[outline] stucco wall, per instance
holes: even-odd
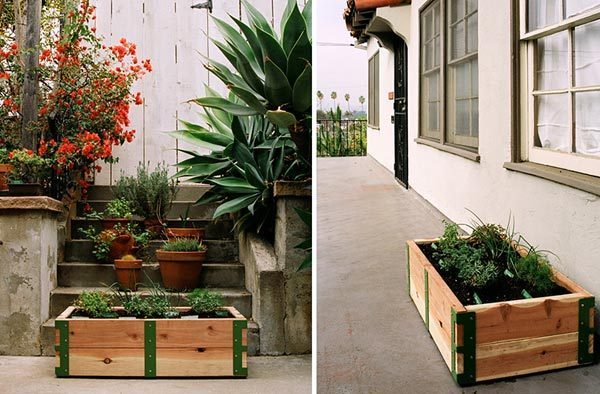
[[[409,184],[420,194],[452,220],[460,223],[469,221],[472,217],[464,208],[473,209],[483,220],[505,224],[512,213],[516,222],[516,227],[532,244],[556,253],[561,259],[553,265],[600,297],[600,266],[597,259],[600,254],[600,197],[546,180],[503,169],[503,163],[510,160],[511,107],[510,72],[510,2],[479,1],[479,127],[480,131],[479,148],[481,159],[479,163],[414,142],[418,134],[418,87],[419,37],[418,10],[424,1],[413,1],[410,7],[411,17],[409,53]],[[369,132],[369,154],[391,171],[393,167],[393,129],[391,125],[383,126],[390,118],[385,109],[382,113],[382,128],[377,136]],[[380,90],[385,93],[391,89],[393,82],[393,70],[382,69]],[[369,51],[373,51],[377,45],[372,38],[369,43]]]

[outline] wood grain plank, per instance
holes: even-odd
[[[71,320],[69,324],[69,348],[144,348],[144,320],[123,320],[111,319],[103,320],[97,319],[91,320]]]
[[[144,376],[145,371],[144,366],[144,348],[70,348],[70,353],[69,372],[70,376]]]
[[[157,348],[157,376],[165,377],[170,376],[233,376],[233,351],[232,347],[226,348],[211,347],[200,351],[196,348]]]
[[[409,262],[410,284],[410,295],[419,313],[425,322],[425,299],[424,276],[424,267],[414,250],[411,244],[409,242]]]
[[[157,337],[156,342],[157,349],[160,348],[232,348],[233,344],[233,325],[231,320],[202,320],[156,320],[156,333]]]

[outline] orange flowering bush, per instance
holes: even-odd
[[[93,25],[95,7],[89,5],[89,0],[83,0],[77,10],[69,12],[60,35],[51,40],[48,48],[40,48],[40,63],[38,71],[40,82],[39,119],[30,130],[39,136],[38,155],[47,160],[53,172],[52,194],[59,198],[78,188],[82,188],[85,195],[90,175],[101,170],[101,162],[109,163],[114,162],[113,147],[133,140],[136,131],[130,128],[129,112],[132,105],[141,105],[143,101],[141,94],[130,91],[134,82],[153,69],[149,59],[138,59],[136,45],[123,38],[116,45],[106,46],[96,34]],[[0,52],[0,114],[6,124],[0,125],[6,131],[4,140],[0,142],[11,148],[19,148],[15,137],[21,130],[20,96],[17,87],[22,85],[23,73],[19,60],[19,49],[12,45]]]

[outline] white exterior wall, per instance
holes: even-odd
[[[133,142],[114,148],[114,154],[120,161],[112,165],[101,163],[103,170],[96,175],[95,183],[101,185],[112,185],[122,174],[133,175],[139,162],[150,162],[151,167],[162,162],[169,164],[171,174],[176,172],[175,163],[183,159],[182,154],[176,152],[176,148],[191,149],[191,145],[178,141],[164,133],[178,128],[177,119],[200,122],[199,113],[202,109],[186,101],[204,95],[204,85],[208,85],[219,92],[226,93],[226,87],[204,68],[201,54],[225,64],[229,64],[215,45],[209,42],[205,33],[216,39],[221,36],[205,9],[199,10],[189,8],[203,0],[90,0],[97,8],[96,33],[104,37],[107,45],[116,44],[122,37],[137,44],[138,59],[150,58],[154,70],[133,86],[133,92],[140,91],[145,100],[142,106],[132,106],[130,112],[131,128],[137,131]],[[266,19],[274,23],[276,31],[280,31],[280,17],[288,0],[252,0],[252,5],[262,12]],[[228,14],[240,18],[241,0],[220,0],[213,3],[213,16],[229,22]],[[303,7],[305,0],[298,0],[298,4]]]
[[[600,197],[566,186],[529,175],[505,170],[503,164],[511,160],[511,89],[510,2],[479,1],[479,143],[480,163],[413,142],[418,135],[419,79],[418,67],[419,63],[419,8],[425,1],[413,0],[412,6],[398,7],[409,9],[411,13],[408,74],[409,84],[409,185],[454,222],[463,223],[471,221],[471,215],[464,208],[472,209],[485,221],[506,224],[511,213],[516,221],[516,229],[532,244],[556,253],[561,261],[552,261],[553,265],[595,294],[600,295],[600,265],[597,260],[600,253]],[[389,122],[389,112],[382,111],[380,136],[375,136],[375,130],[368,133],[369,154],[389,169],[393,170],[393,127]],[[390,91],[393,81],[393,69],[387,76],[381,75],[381,92]],[[369,42],[369,49],[377,45]]]

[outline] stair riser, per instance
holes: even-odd
[[[195,185],[193,186],[179,186],[175,201],[195,201],[202,196],[205,192],[209,190],[211,186],[205,185]],[[88,191],[88,200],[110,200],[114,198],[113,192],[111,186],[91,186]]]
[[[224,304],[233,306],[246,317],[250,318],[252,314],[252,297],[249,293],[245,295],[224,295],[223,298]],[[78,295],[76,294],[53,293],[50,300],[51,306],[51,316],[55,317],[62,313],[67,307],[73,304]],[[173,293],[168,295],[176,306],[179,296],[177,293]]]
[[[66,287],[89,287],[102,286],[103,283],[109,285],[117,281],[115,272],[113,266],[108,264],[98,265],[84,264],[86,265],[70,265],[58,264],[58,285]],[[200,287],[244,287],[244,267],[240,265],[212,265],[208,264],[203,266],[201,276]],[[153,266],[144,266],[140,279],[140,283],[149,283],[150,280],[155,283],[162,285],[161,275],[158,265]]]
[[[224,221],[213,222],[205,221],[199,222],[195,222],[196,227],[200,228],[205,227],[205,237],[207,240],[211,240],[233,239],[233,222],[229,220],[222,220]],[[91,226],[97,231],[101,231],[102,227],[100,222],[96,220],[73,219],[71,222],[71,239],[82,239],[82,235],[79,229],[86,229]],[[180,221],[170,221],[166,224],[171,227],[181,227]]]
[[[238,253],[237,242],[232,240],[224,241],[206,240],[205,243],[208,248],[206,258],[206,262],[226,262],[237,261],[238,257]],[[74,241],[66,241],[65,245],[64,262],[95,262],[96,260],[93,254],[93,242],[89,240],[78,240]],[[138,255],[146,261],[157,261],[155,251],[162,246],[162,241],[152,241],[148,247]]]
[[[198,205],[200,206],[193,205],[189,202],[174,202],[167,214],[167,218],[172,219],[177,219],[185,216],[186,212],[189,206],[188,217],[204,220],[212,220],[215,209],[219,205],[215,204]],[[85,207],[88,203],[93,210],[99,212],[104,211],[108,202],[106,201],[98,201],[88,200],[88,202],[77,202],[77,216],[81,217],[86,214]]]

